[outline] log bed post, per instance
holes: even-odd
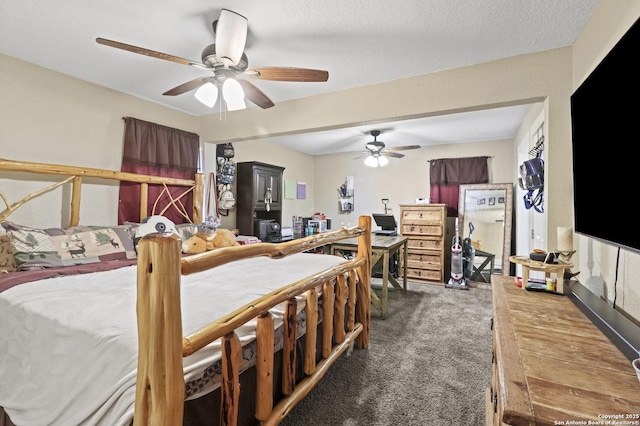
[[[82,178],[78,176],[74,176],[72,186],[72,198],[71,203],[70,226],[76,226],[79,224],[80,214],[80,204],[81,194]]]
[[[201,173],[196,173],[194,180],[195,185],[193,193],[193,209],[191,218],[192,218],[193,223],[201,223],[205,221],[204,212],[204,202],[205,180],[205,175]]]
[[[357,301],[356,320],[364,326],[355,343],[355,346],[360,349],[368,348],[370,327],[371,303],[370,289],[371,273],[371,216],[359,216],[359,226],[366,229],[366,233],[358,237],[358,248],[357,257],[365,257],[365,263],[359,268],[357,273],[361,284],[357,288]]]
[[[176,235],[154,233],[142,238],[138,246],[137,288],[138,296],[136,309],[138,320],[138,371],[137,371],[134,425],[139,426],[145,425],[154,426],[164,425],[171,426],[182,424],[183,418],[185,385],[182,365],[183,340],[180,299],[180,276],[181,240]]]

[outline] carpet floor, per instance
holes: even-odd
[[[377,310],[373,307],[369,349],[365,350],[353,350],[340,357],[309,395],[296,406],[280,425],[284,426],[352,426],[414,425],[445,426],[484,425],[484,392],[491,382],[492,337],[490,327],[492,312],[491,291],[481,287],[468,290],[447,289],[441,286],[409,282],[407,293],[389,292],[387,320],[382,320]]]

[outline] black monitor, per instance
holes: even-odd
[[[396,230],[397,224],[395,218],[392,214],[375,214],[375,212],[372,216],[377,226],[381,227],[384,231],[392,231]]]

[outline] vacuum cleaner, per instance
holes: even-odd
[[[475,251],[471,243],[471,234],[473,233],[474,227],[472,223],[469,223],[470,232],[468,237],[462,240],[459,233],[459,225],[458,218],[455,219],[455,235],[452,241],[452,245],[451,250],[452,254],[451,265],[451,277],[444,287],[465,290],[469,289],[468,282],[473,272],[473,263]]]

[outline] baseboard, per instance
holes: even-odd
[[[571,280],[568,284],[570,291],[566,294],[572,301],[611,341],[630,361],[640,357],[640,328],[635,324],[585,287],[577,281]]]

